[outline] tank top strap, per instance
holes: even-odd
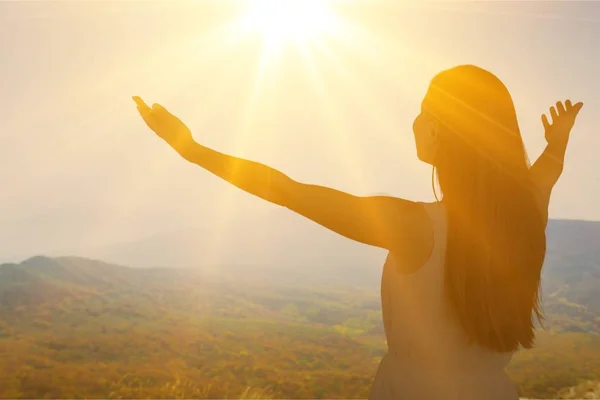
[[[430,203],[428,202],[417,202],[426,212],[432,224],[434,231],[438,228],[439,222],[441,216],[441,212],[443,209],[443,205],[439,202]]]
[[[384,265],[383,273],[385,282],[391,278],[412,281],[424,274],[428,274],[431,272],[426,272],[433,268],[438,270],[439,266],[432,266],[443,261],[445,251],[446,241],[444,218],[444,212],[443,205],[439,203],[434,203],[418,202],[419,205],[424,208],[430,221],[433,233],[433,244],[428,259],[413,272],[407,273],[398,273],[396,268],[394,267],[396,262],[402,262],[402,260],[396,260],[390,252]]]
[[[443,264],[443,260],[445,255],[446,241],[447,236],[446,231],[445,211],[444,206],[441,202],[427,203],[423,202],[422,204],[428,215],[432,226],[434,243],[432,248],[430,257],[423,267],[422,269],[427,269],[431,268],[431,265]]]
[[[423,206],[431,220],[436,226],[443,222],[444,212],[444,206],[442,202],[435,202],[431,203],[425,202],[418,202]]]

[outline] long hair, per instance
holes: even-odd
[[[444,284],[445,294],[453,314],[457,318],[471,342],[493,351],[506,352],[532,347],[534,343],[534,314],[541,323],[540,298],[540,277],[546,249],[545,223],[529,178],[529,163],[518,125],[515,108],[508,90],[498,78],[489,72],[475,66],[465,65],[446,70],[436,76],[432,81],[424,102],[424,109],[433,116],[439,125],[439,146],[435,163],[439,185],[447,214],[448,232]]]

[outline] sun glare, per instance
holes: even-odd
[[[289,41],[305,41],[316,38],[330,31],[335,27],[336,19],[326,0],[251,0],[247,11],[242,20],[242,29],[248,33],[259,33],[272,44],[282,44]]]

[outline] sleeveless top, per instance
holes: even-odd
[[[437,400],[453,399],[468,400],[474,399],[513,400],[518,399],[517,390],[504,371],[512,357],[512,353],[498,353],[468,343],[467,337],[459,323],[452,316],[444,298],[444,264],[446,245],[446,223],[443,203],[421,203],[431,220],[434,234],[434,243],[429,260],[414,273],[403,274],[396,267],[403,261],[390,252],[383,268],[381,290],[383,320],[388,347],[388,352],[382,359],[368,399]]]

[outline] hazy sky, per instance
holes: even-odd
[[[600,35],[600,2],[504,2],[482,3],[349,1],[338,9],[339,18],[345,21],[339,34],[316,36],[306,47],[283,46],[278,56],[261,65],[261,37],[241,34],[231,23],[240,7],[219,2],[74,1],[0,2],[0,136],[0,179],[4,188],[0,201],[0,262],[54,250],[118,243],[189,226],[227,226],[237,231],[252,230],[252,221],[274,224],[273,229],[294,230],[294,226],[277,227],[274,207],[231,187],[197,167],[186,163],[144,126],[130,97],[138,94],[149,102],[160,102],[191,126],[196,140],[217,150],[270,164],[300,181],[326,185],[358,194],[386,193],[422,201],[432,201],[431,168],[416,159],[411,127],[430,79],[435,73],[458,64],[472,63],[491,70],[506,83],[516,104],[521,128],[532,161],[545,145],[539,116],[555,101],[569,98],[586,102],[573,133],[563,177],[553,193],[550,217],[600,220],[600,195],[599,162],[600,132],[593,124],[600,108],[600,61],[597,46]]]

